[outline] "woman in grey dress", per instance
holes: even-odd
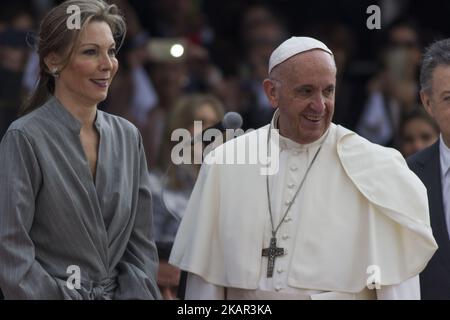
[[[39,36],[38,51],[40,58],[40,79],[37,89],[24,111],[24,115],[11,125],[0,144],[0,287],[6,299],[148,299],[161,298],[156,283],[158,258],[153,238],[151,196],[145,155],[140,134],[132,124],[121,118],[97,110],[97,104],[106,98],[109,86],[118,68],[115,52],[122,42],[125,32],[125,24],[116,7],[99,0],[71,0],[56,7],[48,13],[42,22]]]

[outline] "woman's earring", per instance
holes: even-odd
[[[54,78],[58,78],[59,77],[59,73],[58,68],[54,67],[56,68],[52,68],[51,72],[54,77]]]

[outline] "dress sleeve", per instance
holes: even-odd
[[[139,181],[137,210],[132,232],[124,254],[117,267],[119,272],[118,279],[118,287],[115,293],[115,299],[160,299],[161,297],[156,281],[158,264],[158,258],[156,246],[154,240],[151,191],[146,159],[141,137],[139,134]]]
[[[35,246],[29,234],[32,227],[35,211],[35,200],[39,191],[42,181],[41,171],[31,144],[25,134],[18,130],[10,130],[5,135],[0,145],[0,288],[3,292],[5,299],[79,299],[80,295],[74,290],[63,288],[66,284],[52,277],[40,264],[35,258]]]

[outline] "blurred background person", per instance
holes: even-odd
[[[142,131],[147,159],[149,167],[154,167],[157,163],[162,145],[163,137],[167,125],[167,121],[173,110],[176,101],[185,93],[188,79],[186,66],[184,60],[171,59],[167,61],[153,61],[147,66],[150,77],[153,81],[158,100],[157,104],[146,114]]]
[[[0,22],[0,125],[0,136],[1,138],[9,126],[17,117],[19,109],[26,96],[27,92],[23,86],[23,80],[28,58],[32,49],[27,44],[27,31],[34,27],[34,21],[32,16],[27,7],[20,3],[11,4],[1,13]]]
[[[180,142],[171,140],[171,136],[174,131],[181,128],[187,129],[194,138],[194,121],[202,121],[202,130],[214,125],[224,117],[224,109],[222,103],[212,95],[198,94],[182,96],[177,102],[172,113],[170,114],[164,136],[159,159],[157,167],[152,169],[151,181],[153,200],[155,239],[160,259],[158,277],[158,284],[164,299],[172,299],[176,297],[181,270],[167,263],[175,236],[200,168],[200,164],[188,164],[174,165],[171,158],[172,148]],[[198,148],[192,145],[190,158],[193,163],[195,156],[202,156],[193,152],[203,151],[202,147]]]
[[[244,128],[258,128],[265,125],[270,122],[274,111],[269,102],[264,92],[262,81],[266,78],[268,73],[267,66],[271,52],[287,37],[286,28],[281,21],[267,5],[259,4],[254,4],[248,6],[244,12],[240,24],[240,44],[243,50],[243,57],[242,62],[239,67],[239,84],[238,99],[234,102],[234,110],[242,113],[244,120]]]
[[[404,157],[406,158],[420,151],[433,144],[438,140],[440,131],[435,121],[428,114],[422,107],[413,110],[405,115],[400,126],[400,150]]]
[[[145,67],[149,61],[149,57],[147,48],[150,37],[148,31],[143,29],[134,8],[125,0],[115,0],[114,2],[122,9],[126,20],[128,23],[127,36],[119,53],[118,58],[121,66],[111,87],[111,92],[104,106],[105,110],[114,114],[121,116],[135,124],[141,130],[146,124],[146,117],[150,110],[156,106],[158,102],[158,96],[156,92],[151,78]]]
[[[382,65],[380,71],[368,82],[368,97],[361,114],[356,129],[358,133],[372,142],[389,147],[398,147],[398,132],[401,120],[404,114],[416,108],[419,102],[419,93],[418,74],[421,62],[421,53],[422,47],[419,32],[414,22],[406,20],[400,20],[391,25],[386,34],[386,38],[380,54]]]
[[[320,20],[309,25],[304,29],[304,33],[322,41],[323,42],[329,44],[329,47],[333,52],[337,68],[341,71],[337,74],[336,85],[339,89],[336,93],[335,100],[335,112],[333,118],[333,122],[344,126],[348,128],[354,128],[362,106],[366,97],[365,88],[368,76],[366,70],[359,65],[359,61],[355,59],[357,52],[356,39],[355,34],[346,23],[338,21],[328,20],[324,21]]]
[[[152,55],[151,50],[149,53],[149,60],[145,67],[154,85],[155,91],[157,95],[157,103],[149,111],[146,116],[142,129],[149,166],[155,166],[157,162],[162,145],[163,134],[166,129],[168,119],[173,111],[176,102],[183,94],[196,93],[219,93],[224,90],[221,75],[217,72],[216,68],[209,60],[207,51],[203,48],[188,42],[182,41],[179,43],[184,45],[185,53],[180,57],[175,57],[169,52],[159,55]],[[150,43],[153,41],[158,42],[162,39],[150,39]],[[169,38],[169,42],[175,41],[176,44],[176,39],[170,40]]]

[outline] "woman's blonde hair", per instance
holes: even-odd
[[[68,0],[57,6],[47,13],[40,25],[39,33],[37,39],[37,52],[39,56],[39,78],[36,89],[28,101],[21,110],[21,115],[27,114],[45,103],[50,95],[54,94],[55,84],[54,77],[46,65],[44,60],[50,53],[54,53],[62,57],[61,65],[61,69],[67,66],[75,50],[80,36],[90,22],[97,21],[106,22],[111,29],[115,41],[118,48],[122,45],[126,32],[126,26],[125,21],[116,5],[111,5],[102,0]],[[74,13],[79,12],[79,28],[69,28],[67,19],[72,18],[72,12],[69,7],[78,9]]]
[[[212,108],[217,117],[218,120],[222,119],[224,115],[224,108],[222,103],[215,96],[208,94],[190,94],[180,98],[175,105],[168,119],[160,151],[158,166],[160,169],[164,170],[169,166],[174,166],[171,160],[171,149],[179,142],[171,141],[171,135],[174,130],[181,128],[187,129],[193,125],[195,120],[201,120],[197,118],[198,110],[206,105]],[[169,170],[168,177],[168,188],[179,189],[183,187],[177,176],[176,170]]]

